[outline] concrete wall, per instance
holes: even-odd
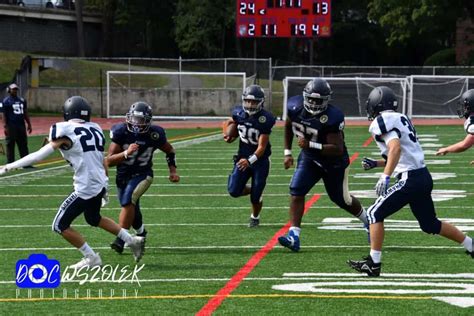
[[[124,115],[133,103],[139,101],[145,101],[151,104],[153,108],[154,115],[208,115],[229,116],[233,107],[241,101],[241,89],[224,89],[220,90],[212,89],[187,89],[181,91],[181,98],[178,90],[174,89],[144,90],[133,89],[127,90],[120,89],[111,91],[111,105],[110,113],[113,115]],[[62,112],[62,106],[67,98],[74,95],[80,95],[86,98],[90,102],[94,114],[100,115],[101,113],[106,114],[106,91],[103,92],[103,104],[101,108],[101,90],[92,88],[45,88],[30,88],[26,96],[30,109],[39,109],[50,112]]]

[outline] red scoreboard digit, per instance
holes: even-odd
[[[236,27],[236,33],[237,37],[328,37],[331,35],[331,0],[237,0]]]

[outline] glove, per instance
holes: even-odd
[[[375,187],[375,189],[377,196],[380,196],[385,194],[390,185],[390,176],[383,174],[382,174],[379,179]]]
[[[369,170],[374,168],[377,167],[377,161],[367,157],[364,157],[362,161],[362,166],[364,170]]]

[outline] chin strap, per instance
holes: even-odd
[[[24,167],[29,166],[48,157],[49,155],[53,153],[55,149],[53,147],[51,143],[47,144],[37,151],[26,156],[12,163],[7,164],[4,168],[8,171]]]

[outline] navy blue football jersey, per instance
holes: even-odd
[[[127,149],[131,143],[137,143],[139,146],[139,150],[128,156],[128,159],[117,165],[117,178],[134,176],[138,174],[147,173],[153,175],[152,166],[152,160],[154,151],[165,144],[166,144],[167,140],[165,132],[163,128],[156,125],[152,125],[147,133],[140,133],[136,134],[128,130],[126,123],[120,123],[115,125],[111,128],[110,135],[111,141],[121,146],[123,150]]]
[[[326,110],[316,115],[312,115],[305,110],[303,103],[304,100],[302,95],[289,98],[287,104],[287,114],[292,122],[293,133],[298,137],[303,137],[307,140],[323,144],[327,144],[327,138],[328,134],[333,133],[343,132],[344,126],[344,115],[341,110],[330,104],[328,106]],[[322,155],[321,150],[310,148],[301,150],[303,154],[310,159],[314,160],[324,167],[336,164],[341,164],[346,167],[349,162],[349,158],[346,146],[344,145],[344,152],[342,156],[336,157]]]
[[[258,147],[258,139],[261,134],[271,134],[271,130],[275,123],[275,117],[269,112],[264,109],[251,116],[246,113],[241,105],[234,107],[232,114],[232,118],[237,124],[240,138],[238,156],[247,157],[253,154]],[[261,158],[268,157],[271,155],[271,144],[269,142],[263,155]]]
[[[27,109],[27,103],[25,99],[19,97],[7,96],[0,104],[0,112],[3,112],[5,116],[5,124],[10,126],[21,127],[25,126],[24,118],[25,119],[24,113],[26,113]]]

